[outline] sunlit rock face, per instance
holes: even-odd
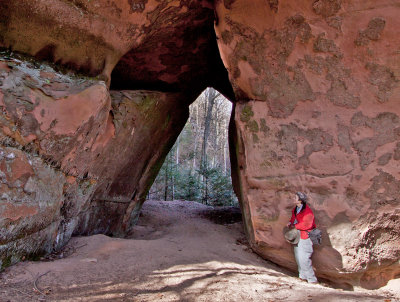
[[[64,75],[45,65],[36,65],[19,59],[3,57],[0,61],[0,106],[2,110],[0,118],[0,199],[0,257],[3,267],[24,257],[47,252],[64,245],[73,234],[91,234],[95,233],[122,234],[134,223],[145,195],[158,171],[160,165],[189,116],[186,106],[179,106],[184,100],[180,94],[145,91],[115,91],[109,92],[104,82],[88,78]]]
[[[324,246],[315,248],[313,262],[318,276],[338,282],[370,288],[379,287],[400,274],[400,212],[399,205],[400,183],[399,40],[400,12],[398,0],[367,1],[361,0],[198,0],[17,0],[0,2],[0,48],[26,55],[18,57],[2,51],[0,62],[0,255],[2,268],[23,258],[64,246],[72,234],[124,234],[135,221],[146,193],[164,158],[186,121],[190,102],[207,86],[212,86],[236,102],[230,131],[234,187],[241,201],[247,234],[253,249],[262,256],[295,271],[292,247],[283,240],[282,232],[293,206],[293,191],[302,190],[308,194],[318,225],[324,232]]]
[[[234,174],[235,188],[241,199],[248,236],[254,250],[264,257],[284,266],[296,269],[291,246],[285,242],[282,234],[293,207],[293,191],[306,191],[310,198],[309,203],[316,216],[317,226],[322,229],[324,234],[322,247],[316,247],[313,260],[317,275],[338,282],[370,288],[380,287],[400,273],[399,261],[400,257],[400,128],[399,83],[400,61],[398,31],[400,25],[398,1],[350,1],[342,0],[292,1],[237,0],[217,2],[216,11],[218,18],[216,29],[221,56],[228,71],[237,99],[231,132],[233,142],[231,155],[236,166]]]
[[[100,233],[123,235],[136,220],[145,196],[163,161],[188,117],[188,106],[203,89],[211,85],[232,98],[233,94],[226,70],[220,58],[214,28],[214,10],[212,1],[100,0],[62,0],[44,1],[0,1],[0,106],[1,110],[0,131],[1,202],[0,207],[0,267],[4,267],[21,259],[62,247],[73,234],[89,234]]]

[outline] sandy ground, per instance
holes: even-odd
[[[171,301],[348,301],[400,301],[400,279],[393,280],[384,288],[373,291],[358,289],[347,291],[331,288],[325,284],[311,285],[297,279],[294,274],[263,260],[252,252],[246,245],[241,222],[222,225],[215,222],[233,222],[211,208],[193,202],[156,202],[150,201],[145,203],[139,222],[129,239],[112,238],[102,235],[72,238],[62,254],[53,256],[62,258],[52,261],[22,262],[8,269],[0,275],[0,301]]]

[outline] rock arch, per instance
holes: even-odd
[[[264,257],[289,268],[294,268],[294,260],[289,247],[282,239],[282,228],[288,218],[290,192],[300,189],[309,193],[319,224],[325,233],[325,243],[315,256],[317,276],[375,289],[399,274],[399,208],[400,110],[396,103],[399,97],[398,1],[385,0],[375,4],[357,0],[275,1],[253,0],[186,0],[174,1],[138,0],[88,1],[74,0],[34,1],[20,0],[0,3],[0,47],[27,55],[18,57],[4,51],[0,62],[1,150],[0,258],[3,267],[20,259],[23,255],[44,252],[63,245],[73,233],[122,233],[134,222],[146,192],[161,163],[187,118],[187,106],[206,86],[213,86],[236,103],[230,128],[233,177],[236,192],[241,202],[248,237],[254,250]],[[53,68],[72,70],[85,75],[68,75]],[[54,63],[54,68],[39,63],[42,59]]]

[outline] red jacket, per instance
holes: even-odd
[[[315,228],[316,228],[315,222],[314,215],[312,211],[307,204],[304,209],[304,204],[303,207],[301,211],[296,215],[296,206],[292,211],[292,216],[290,220],[290,224],[294,224],[294,220],[297,219],[297,223],[294,225],[296,229],[300,230],[301,239],[306,239],[309,237],[307,231],[309,231]]]

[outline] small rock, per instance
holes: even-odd
[[[97,259],[95,258],[85,258],[80,261],[82,262],[86,262],[97,263]]]

